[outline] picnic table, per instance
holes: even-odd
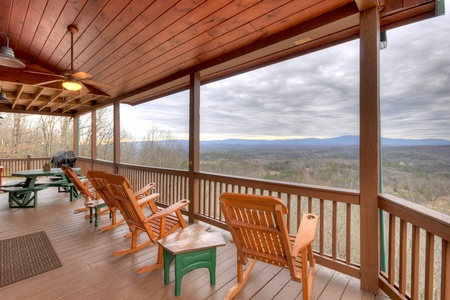
[[[45,189],[51,186],[57,186],[58,188],[62,187],[66,192],[70,192],[71,201],[73,197],[79,197],[78,192],[70,181],[69,182],[61,168],[51,168],[50,171],[43,171],[43,169],[37,169],[20,171],[11,173],[11,176],[16,177],[26,177],[25,181],[4,185],[0,187],[0,191],[9,192],[9,208],[22,208],[35,207],[37,204],[38,191]],[[38,177],[44,177],[52,176],[59,176],[59,180],[41,183],[37,182]],[[79,172],[80,168],[74,168],[74,172]]]

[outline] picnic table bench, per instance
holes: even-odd
[[[71,200],[77,197],[79,198],[79,193],[70,181],[69,182],[60,168],[53,168],[49,171],[43,171],[43,169],[29,170],[14,172],[10,175],[20,177],[26,177],[25,181],[7,184],[0,186],[0,191],[9,192],[9,208],[18,208],[37,207],[37,195],[38,191],[45,189],[51,186],[55,186],[63,188],[70,192],[70,196]],[[48,182],[37,182],[37,178],[43,176],[52,176],[54,175],[60,175],[61,179]],[[79,169],[75,170],[79,172]]]
[[[10,186],[1,186],[0,191],[9,192],[9,208],[18,208],[35,207],[37,202],[38,196],[38,191],[48,188],[48,184],[39,184],[29,187],[24,186],[19,184],[20,185]]]
[[[82,197],[80,193],[76,188],[73,183],[64,176],[59,176],[55,177],[51,177],[50,180],[45,182],[50,187],[56,187],[58,188],[58,192],[62,192],[69,193],[70,197],[70,201],[76,200]]]

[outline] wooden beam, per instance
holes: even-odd
[[[62,99],[62,103],[52,108],[51,111],[53,112],[60,108],[64,108],[66,105],[75,100],[80,98],[81,96],[81,94],[71,94]]]
[[[190,89],[189,134],[189,197],[190,201],[189,208],[189,222],[194,224],[195,214],[199,209],[199,205],[200,197],[198,179],[195,179],[195,173],[200,171],[200,137],[199,139],[200,132],[200,72],[191,74],[190,79]]]
[[[379,261],[379,221],[378,198],[380,179],[380,160],[379,156],[380,140],[380,73],[379,37],[380,19],[378,7],[374,7],[360,12],[360,214],[361,280],[361,289],[375,294],[379,293],[378,278],[380,270]]]
[[[64,92],[61,90],[55,90],[51,96],[49,97],[49,101],[45,104],[40,107],[39,109],[40,111],[44,109],[48,104],[53,102],[60,97],[60,95]]]
[[[13,110],[15,107],[16,102],[17,104],[16,100],[20,98],[22,94],[24,89],[24,85],[19,85],[19,88],[17,90],[14,101],[13,102],[12,106]]]
[[[27,104],[26,108],[27,110],[31,107],[34,102],[38,100],[38,99],[42,94],[44,92],[45,88],[41,87],[37,88],[33,99]]]

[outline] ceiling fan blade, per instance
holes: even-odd
[[[48,81],[46,82],[42,82],[34,85],[38,86],[45,85],[53,83],[60,82],[64,81],[64,79],[58,79],[56,80]]]
[[[80,71],[76,70],[70,70],[66,69],[61,71],[61,74],[66,77],[72,77],[78,80],[82,80],[92,78],[93,76],[85,72]]]
[[[64,78],[64,76],[57,74],[50,73],[44,72],[34,71],[28,70],[24,70],[24,72],[35,74],[44,75],[57,77]]]
[[[87,86],[82,82],[80,82],[82,86],[82,88],[79,92],[83,95],[91,93],[91,92]]]
[[[88,84],[103,88],[111,89],[112,88],[116,88],[115,86],[107,84],[102,82],[96,81],[90,79],[86,79],[84,80],[83,81],[83,82]]]
[[[72,74],[73,77],[79,80],[83,80],[88,79],[93,77],[92,75],[85,72],[79,71],[74,71],[76,72]]]

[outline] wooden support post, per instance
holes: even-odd
[[[380,26],[379,11],[377,7],[373,7],[360,12],[360,215],[361,285],[362,289],[375,294],[379,293],[378,278],[380,269],[379,264],[379,221],[378,198],[380,175],[379,153],[380,145],[380,105],[379,30]]]
[[[120,103],[117,101],[115,101],[113,107],[113,138],[114,144],[113,153],[114,173],[118,174],[118,169],[117,164],[120,163],[120,110]]]
[[[27,154],[26,159],[26,165],[27,165],[26,169],[29,170],[31,169],[31,155],[29,154]]]
[[[80,155],[79,154],[79,117],[77,116],[76,115],[73,119],[73,150],[76,156]]]
[[[200,157],[199,153],[200,149],[200,137],[199,139],[200,131],[200,74],[198,72],[190,75],[190,84],[189,129],[189,198],[190,202],[189,207],[189,222],[194,224],[194,215],[199,209],[200,196],[199,189],[198,179],[195,179],[195,173],[199,171],[200,165]]]
[[[97,110],[91,110],[91,160],[92,166],[91,164],[91,169],[93,169],[93,160],[97,159]]]

